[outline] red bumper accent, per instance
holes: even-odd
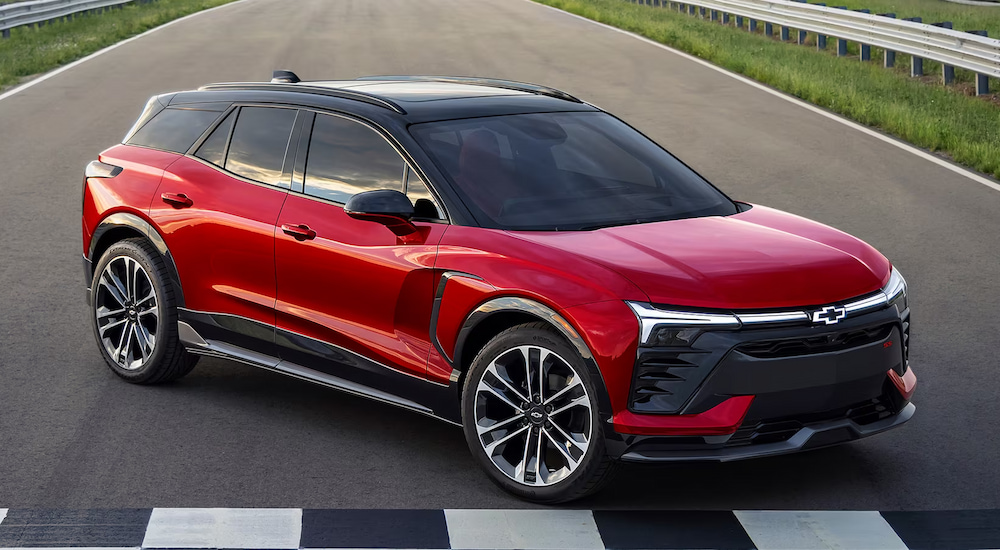
[[[888,375],[905,400],[909,400],[914,392],[917,383],[917,379],[911,367],[908,367],[904,375],[900,376],[893,370],[888,371]]]
[[[622,434],[675,436],[692,435],[726,435],[734,433],[742,422],[754,398],[750,395],[732,397],[703,413],[683,415],[639,415],[626,410],[614,415],[613,422],[615,431]]]

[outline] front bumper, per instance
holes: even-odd
[[[899,426],[911,418],[916,408],[912,403],[908,403],[897,414],[869,424],[861,425],[849,418],[826,421],[805,425],[787,440],[777,442],[729,447],[726,442],[733,436],[713,436],[705,437],[703,443],[688,446],[676,443],[667,438],[653,437],[641,437],[633,441],[628,450],[620,457],[621,461],[650,463],[684,461],[712,461],[723,462],[784,454],[826,447],[870,436]]]
[[[725,461],[787,453],[827,446],[865,437],[899,426],[910,418],[916,408],[909,402],[917,380],[908,363],[909,310],[898,311],[895,305],[830,326],[794,326],[704,333],[690,348],[639,348],[628,408],[613,415],[614,434],[609,436],[609,450],[622,460],[640,462],[691,460]]]

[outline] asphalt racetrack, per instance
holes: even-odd
[[[89,325],[81,275],[80,188],[84,166],[103,149],[120,141],[150,95],[221,81],[267,80],[274,68],[292,69],[304,78],[347,78],[375,74],[445,74],[495,76],[559,87],[615,113],[666,146],[734,198],[776,207],[818,220],[861,237],[880,249],[908,278],[913,316],[911,363],[919,379],[915,417],[902,429],[849,445],[797,455],[736,463],[624,468],[610,489],[577,504],[589,508],[885,510],[997,508],[1000,504],[1000,352],[1000,215],[1000,192],[890,144],[651,44],[524,0],[295,0],[244,0],[140,38],[0,101],[0,504],[11,507],[93,508],[161,506],[367,508],[512,508],[532,506],[497,490],[473,463],[459,429],[425,417],[241,365],[206,359],[185,380],[159,387],[135,387],[116,378],[102,362]]]

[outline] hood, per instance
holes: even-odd
[[[517,232],[515,236],[543,245],[578,254],[619,273],[644,291],[653,303],[692,307],[735,309],[783,308],[828,304],[879,290],[889,279],[890,263],[879,252],[859,239],[825,225],[770,208],[755,206],[745,212],[725,217],[710,217],[613,227],[583,232]]]

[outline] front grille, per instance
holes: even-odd
[[[844,350],[883,340],[888,337],[895,325],[890,323],[874,327],[824,334],[816,336],[785,339],[766,340],[746,343],[736,347],[737,351],[756,358],[778,358],[814,354]],[[904,336],[904,351],[906,346]]]
[[[867,425],[895,414],[889,401],[883,397],[878,397],[844,408],[804,416],[794,419],[785,419],[765,420],[742,425],[726,443],[727,447],[773,443],[785,441],[794,436],[799,430],[812,424],[847,418],[860,425]]]

